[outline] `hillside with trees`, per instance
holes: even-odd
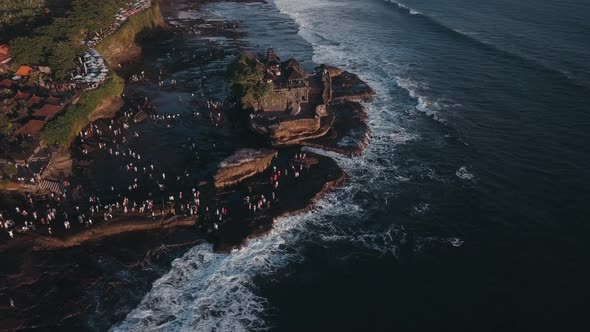
[[[63,16],[53,17],[50,23],[36,28],[30,35],[13,39],[10,43],[13,57],[13,66],[17,67],[21,65],[45,65],[51,67],[56,79],[67,79],[71,71],[75,66],[75,59],[83,50],[82,43],[87,34],[97,32],[113,21],[116,13],[125,4],[125,0],[103,0],[99,1],[89,0],[71,0],[69,9]],[[27,1],[40,1],[38,0],[23,0]],[[22,1],[20,0],[8,0],[12,1]]]

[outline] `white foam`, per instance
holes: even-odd
[[[334,234],[334,236],[351,237],[348,241],[355,241],[381,253],[396,253],[390,230],[383,234],[348,234],[338,227],[326,222],[326,217],[347,215],[351,217],[359,213],[361,208],[344,199],[338,193],[334,193],[321,202],[314,211],[300,215],[283,218],[277,221],[275,228],[266,236],[250,241],[243,249],[227,254],[213,253],[209,244],[199,245],[191,249],[183,256],[173,261],[170,271],[154,283],[152,289],[135,309],[128,314],[124,321],[111,328],[111,331],[261,331],[269,328],[262,319],[262,315],[267,306],[267,300],[256,295],[253,278],[272,274],[294,261],[302,260],[299,243],[306,240],[312,241],[319,239],[309,228],[317,228],[323,230],[318,234]],[[345,197],[349,193],[339,193]]]
[[[442,108],[440,104],[437,100],[433,100],[423,95],[419,94],[419,90],[428,90],[428,87],[424,85],[407,78],[396,77],[396,84],[401,88],[408,92],[411,97],[417,100],[416,110],[422,112],[436,120],[441,121],[443,120],[439,117],[439,112]]]
[[[359,49],[344,34],[326,35],[304,10],[322,13],[322,6],[336,6],[334,2],[303,0],[298,1],[275,0],[277,7],[294,19],[299,26],[299,34],[313,45],[314,53],[313,60],[318,63],[329,63],[355,72],[377,92],[375,100],[367,105],[373,141],[361,157],[350,158],[334,153],[308,149],[334,158],[351,178],[349,184],[324,198],[313,211],[300,215],[279,219],[268,235],[249,242],[243,249],[227,254],[213,254],[209,245],[200,245],[191,249],[182,258],[175,259],[169,272],[154,283],[152,289],[134,310],[129,313],[124,321],[113,327],[111,331],[261,331],[270,328],[262,318],[268,306],[267,300],[256,294],[255,277],[270,276],[292,262],[302,260],[301,249],[307,241],[326,243],[341,242],[358,246],[385,255],[397,255],[397,244],[405,242],[405,229],[394,225],[384,230],[364,220],[366,206],[387,204],[395,196],[396,184],[412,181],[414,175],[397,169],[394,151],[397,147],[419,138],[419,134],[411,132],[399,122],[403,114],[392,109],[397,101],[391,92],[390,82],[395,78],[396,64],[389,59],[373,58],[379,52],[349,53],[348,48]],[[427,177],[437,177],[432,169],[426,167],[415,170]],[[354,201],[357,196],[365,201]],[[425,106],[430,101],[422,99]],[[416,95],[419,105],[421,96]],[[386,189],[374,190],[378,186]]]
[[[464,242],[465,241],[459,238],[452,238],[448,241],[455,247],[460,247]]]
[[[474,175],[468,171],[466,166],[461,166],[456,172],[456,176],[464,180],[470,180],[474,179]]]
[[[422,202],[414,206],[413,205],[413,209],[416,214],[424,214],[430,210],[430,205],[431,204]]]

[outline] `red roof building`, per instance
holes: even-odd
[[[30,76],[33,70],[34,69],[28,66],[21,66],[17,71],[15,75],[20,76]]]
[[[4,45],[0,45],[0,64],[4,64],[8,63],[11,59],[11,57],[9,53],[9,46],[6,44],[2,44]]]
[[[37,135],[43,128],[45,124],[45,122],[44,121],[36,120],[30,120],[27,124],[17,130],[16,133],[18,135]]]
[[[33,114],[34,117],[44,118],[44,119],[48,120],[52,118],[63,109],[63,107],[55,105],[49,104],[45,104],[44,106]]]
[[[60,99],[56,97],[51,96],[47,98],[46,97],[45,102],[47,104],[58,105],[62,102],[61,101]]]
[[[9,79],[4,79],[0,81],[0,88],[12,88],[16,83],[16,82]]]
[[[33,105],[36,104],[38,104],[42,102],[43,98],[44,97],[38,97],[40,96],[33,95],[29,100]]]
[[[31,94],[24,93],[20,91],[18,91],[18,92],[13,98],[13,99],[20,100],[28,100],[31,96]]]

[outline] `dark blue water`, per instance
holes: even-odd
[[[403,0],[399,3],[376,0],[280,0],[267,4],[222,3],[206,6],[207,15],[240,21],[248,35],[238,42],[246,50],[263,50],[271,45],[281,54],[298,56],[309,68],[315,63],[328,63],[356,72],[377,90],[377,98],[367,105],[374,140],[363,156],[352,159],[333,155],[352,178],[345,187],[323,199],[312,213],[282,219],[271,235],[251,242],[246,248],[228,255],[212,254],[206,245],[193,248],[172,264],[171,271],[156,282],[144,299],[115,330],[239,331],[244,330],[302,331],[485,331],[562,330],[581,327],[590,297],[589,234],[590,152],[586,145],[590,140],[590,2],[534,1]],[[180,10],[179,17],[191,16],[193,12]]]

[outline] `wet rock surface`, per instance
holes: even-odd
[[[355,74],[343,70],[339,75],[332,77],[333,99],[336,100],[364,101],[368,101],[375,93],[371,87],[367,83],[363,81]]]
[[[270,149],[262,149],[258,150],[245,148],[238,150],[234,154],[227,158],[218,165],[218,170],[214,177],[214,186],[217,188],[227,187],[238,183],[248,178],[266,170],[270,165],[273,158],[277,156],[277,151]]]
[[[230,207],[231,215],[220,224],[218,229],[211,232],[210,237],[214,244],[214,251],[227,252],[244,245],[249,239],[264,235],[271,230],[277,218],[286,215],[304,212],[314,207],[314,203],[328,192],[343,184],[346,179],[346,175],[333,159],[316,154],[306,153],[304,159],[293,158],[293,151],[281,152],[271,168],[262,173],[248,179],[228,192],[218,193],[218,199]],[[261,199],[269,201],[268,205],[264,204],[262,209],[253,211],[250,206]],[[274,183],[279,183],[278,187],[274,187]],[[297,151],[296,155],[304,155]],[[236,200],[237,196],[243,198]],[[248,199],[249,203],[244,198]]]

